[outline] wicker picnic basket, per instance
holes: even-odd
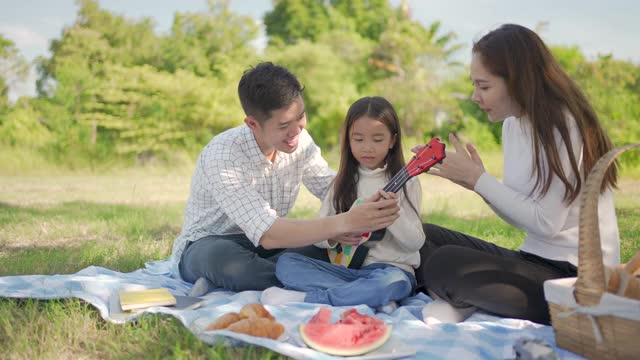
[[[585,189],[582,196],[579,223],[579,265],[577,278],[552,280],[545,282],[545,296],[548,302],[557,345],[563,348],[591,359],[640,359],[640,301],[605,292],[606,288],[598,218],[598,199],[602,182],[606,171],[619,155],[628,150],[640,147],[639,143],[612,149],[596,162],[585,183]],[[564,292],[562,297],[557,292]]]

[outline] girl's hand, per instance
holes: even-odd
[[[378,190],[376,193],[366,200],[364,201],[369,202],[375,202],[381,199],[397,199],[398,197],[396,193],[390,192],[386,192],[382,190]]]
[[[362,234],[360,233],[348,233],[340,236],[335,237],[331,239],[329,239],[330,244],[333,245],[336,243],[339,243],[343,245],[358,245],[362,239]]]
[[[428,173],[445,178],[461,186],[473,191],[480,176],[486,171],[482,161],[477,151],[473,145],[467,144],[466,149],[462,146],[456,137],[450,133],[449,138],[450,143],[455,147],[456,152],[451,152],[447,151],[446,156],[442,164],[435,164]]]

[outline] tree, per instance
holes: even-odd
[[[170,35],[162,40],[162,63],[158,68],[165,71],[174,72],[178,69],[188,70],[199,76],[219,75],[224,69],[237,63],[246,64],[252,62],[255,57],[256,49],[251,46],[251,42],[257,39],[258,33],[258,26],[251,17],[238,15],[231,11],[227,1],[219,1],[209,0],[209,9],[202,13],[176,13]]]
[[[350,65],[334,53],[331,47],[326,44],[318,43],[303,40],[296,44],[267,54],[268,59],[285,66],[297,75],[304,86],[305,107],[309,121],[308,128],[320,146],[332,146],[337,144],[340,130],[347,108],[360,96],[353,79],[355,73]]]
[[[304,39],[311,41],[316,40],[318,36],[330,30],[330,25],[328,10],[323,0],[278,0],[274,2],[274,9],[264,15],[264,23],[266,27],[266,31],[272,43],[293,44]]]
[[[450,33],[440,34],[440,22],[435,22],[427,27],[412,19],[407,11],[388,24],[370,58],[373,76],[378,79],[371,84],[374,91],[388,98],[396,107],[403,124],[403,129],[410,133],[425,134],[442,125],[438,119],[447,118],[454,118],[460,115],[456,100],[447,84],[453,74],[460,72],[459,64],[451,59],[452,55],[462,47],[454,42],[456,34]]]
[[[6,120],[0,123],[0,143],[6,145],[14,147],[18,146],[36,148],[41,148],[49,144],[54,138],[50,131],[44,125],[40,120],[41,115],[29,102],[26,98],[22,98],[12,108],[8,109],[6,116]]]
[[[385,30],[389,21],[395,14],[387,0],[275,0],[274,9],[266,14],[264,18],[267,33],[272,44],[294,44],[301,40],[316,41],[324,34],[334,31],[354,31],[364,38],[378,40],[380,36]]]
[[[640,142],[640,66],[626,61],[616,60],[610,55],[598,55],[596,59],[591,61],[587,60],[578,47],[553,46],[552,51],[563,67],[584,91],[616,146]]]
[[[236,111],[240,106],[234,91],[235,83],[199,77],[188,71],[178,70],[173,74],[159,71],[151,66],[125,67],[118,65],[110,65],[105,68],[106,76],[110,81],[104,81],[97,87],[88,91],[91,101],[84,103],[78,118],[83,123],[95,122],[102,138],[100,141],[114,143],[117,154],[138,155],[160,154],[183,149],[194,153],[216,133],[239,124],[241,120]]]
[[[330,3],[341,15],[350,20],[356,32],[364,38],[376,41],[380,38],[381,34],[387,29],[389,22],[393,20],[397,15],[392,8],[387,0],[331,0]]]
[[[161,55],[158,38],[154,32],[154,21],[150,18],[143,18],[139,20],[131,20],[122,15],[118,15],[100,8],[97,0],[77,0],[79,11],[74,26],[95,31],[109,46],[113,51],[113,57],[120,63],[126,65],[139,65],[152,63]]]
[[[0,113],[6,110],[9,107],[8,94],[10,87],[16,83],[24,80],[28,74],[29,66],[25,60],[19,53],[13,42],[0,34]]]

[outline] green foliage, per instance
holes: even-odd
[[[92,98],[85,103],[78,117],[79,122],[87,127],[95,127],[100,136],[95,141],[113,143],[115,151],[122,154],[138,154],[158,152],[162,153],[182,149],[195,152],[215,134],[225,129],[239,124],[240,118],[236,115],[240,104],[229,82],[221,82],[214,78],[202,78],[181,69],[172,74],[158,71],[150,66],[143,66],[127,68],[116,65],[105,67],[105,77],[110,81],[104,81],[96,88],[86,93]]]
[[[171,33],[165,36],[155,35],[150,19],[133,21],[101,9],[95,0],[83,0],[75,23],[63,31],[62,38],[51,43],[51,58],[40,58],[38,88],[41,100],[38,106],[46,116],[43,120],[57,139],[51,146],[57,160],[66,163],[80,152],[94,164],[116,157],[134,157],[140,160],[181,151],[195,153],[216,133],[238,124],[241,118],[235,88],[240,74],[253,59],[250,42],[257,37],[257,26],[251,18],[233,14],[225,1],[210,1],[208,10],[202,13],[176,14]]]
[[[80,0],[77,18],[50,45],[50,56],[38,58],[38,96],[12,105],[7,100],[7,87],[29,69],[12,42],[0,35],[0,144],[4,149],[30,149],[29,154],[41,153],[47,160],[73,168],[102,167],[112,164],[170,160],[186,156],[194,157],[212,136],[241,122],[242,114],[236,95],[236,86],[242,72],[260,60],[269,60],[289,67],[305,85],[305,101],[310,130],[318,144],[328,151],[337,144],[345,113],[352,102],[363,96],[378,95],[388,98],[394,105],[400,116],[404,134],[416,140],[456,132],[482,149],[493,151],[500,147],[501,124],[489,122],[485,114],[468,98],[472,90],[467,71],[452,57],[461,48],[454,33],[443,31],[441,23],[423,24],[413,19],[405,1],[394,7],[388,0],[278,0],[263,19],[270,42],[262,55],[254,45],[259,33],[259,26],[252,18],[233,13],[226,0],[208,0],[208,8],[199,12],[176,12],[170,32],[156,34],[151,18],[133,19],[101,9],[97,0]],[[554,52],[562,65],[585,91],[616,145],[640,141],[640,66],[604,56],[588,61],[577,47],[553,47]],[[634,165],[640,160],[624,160]]]
[[[336,57],[340,63],[344,63],[350,68],[347,74],[347,78],[339,79],[346,83],[350,80],[360,92],[367,92],[372,82],[376,78],[369,63],[371,55],[377,42],[365,38],[354,32],[338,30],[334,30],[319,37],[317,43],[328,46]],[[323,65],[327,67],[332,67],[334,62],[332,61]],[[347,109],[344,109],[345,114]],[[300,69],[304,72],[306,70]]]
[[[553,47],[554,55],[586,94],[597,113],[603,125],[608,132],[615,146],[621,146],[627,144],[640,142],[640,66],[626,61],[615,60],[611,55],[599,55],[595,61],[587,61],[577,47]],[[626,163],[640,164],[640,157],[624,159]]]
[[[377,41],[390,23],[403,14],[394,11],[387,0],[276,0],[274,4],[274,8],[265,15],[264,21],[267,33],[272,44],[278,46],[294,44],[302,40],[317,41],[322,35],[332,31],[354,32],[367,39]]]
[[[304,86],[305,106],[308,112],[309,129],[320,146],[329,146],[336,145],[339,139],[338,135],[347,109],[359,96],[356,86],[354,81],[349,81],[355,75],[348,63],[336,55],[329,45],[302,40],[297,44],[285,48],[271,55],[269,59],[284,65],[294,73],[298,74],[300,80]]]
[[[247,64],[251,63],[254,58],[254,51],[249,44],[258,37],[258,26],[251,17],[237,15],[230,10],[228,2],[210,0],[208,12],[200,13],[176,13],[170,35],[162,39],[160,44],[162,57],[158,67],[162,70],[174,72],[178,69],[186,70],[203,77],[217,75],[225,71],[226,67],[231,66],[236,62]]]
[[[378,40],[389,24],[397,15],[393,10],[387,0],[331,0],[330,3],[337,12],[347,19],[358,34],[365,38],[373,40]]]
[[[144,64],[149,62],[158,55],[157,42],[157,37],[153,30],[154,24],[152,20],[148,18],[144,18],[138,21],[133,21],[128,19],[122,15],[117,15],[99,8],[97,0],[78,0],[80,7],[76,24],[77,27],[90,29],[100,34],[101,38],[104,39],[113,50],[112,54],[117,57],[118,62],[129,65],[137,65]]]
[[[330,30],[329,25],[329,16],[328,11],[322,0],[279,0],[274,3],[274,9],[266,14],[264,18],[264,22],[267,34],[272,40],[282,44],[293,44],[300,40],[304,39],[313,41],[321,34]]]
[[[0,144],[12,146],[23,146],[35,148],[40,148],[49,144],[54,140],[54,136],[41,122],[41,117],[39,112],[35,109],[26,101],[20,101],[17,105],[11,108],[8,112],[4,121],[0,125]]]
[[[28,71],[28,66],[24,58],[19,53],[14,43],[0,34],[0,125],[9,106],[8,95],[9,88],[12,83],[23,80],[26,78]]]
[[[437,22],[426,28],[409,18],[403,18],[390,24],[382,35],[373,55],[374,61],[388,73],[372,83],[373,91],[388,98],[394,105],[402,121],[404,130],[416,134],[429,134],[442,125],[441,120],[445,118],[456,118],[460,115],[447,72],[459,71],[456,63],[450,61],[450,56],[460,47],[452,42],[456,38],[451,34],[438,35],[440,26]]]

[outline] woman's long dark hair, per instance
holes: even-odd
[[[493,74],[505,79],[510,94],[520,107],[530,123],[533,134],[534,172],[536,177],[534,191],[540,189],[540,196],[548,193],[554,173],[565,186],[564,200],[569,203],[573,202],[579,195],[583,181],[576,157],[571,146],[569,123],[565,112],[568,111],[574,118],[583,142],[583,175],[588,174],[598,159],[612,148],[611,141],[602,127],[594,110],[583,93],[561,67],[539,36],[534,32],[522,26],[513,24],[505,24],[487,34],[474,44],[472,52],[479,55],[483,64]],[[553,135],[555,131],[559,132],[567,151],[572,171],[576,179],[576,183],[571,183],[562,166],[557,145]],[[617,186],[617,164],[613,164],[606,173],[601,190]],[[546,171],[545,161],[551,171]]]
[[[334,188],[333,204],[337,214],[348,211],[357,198],[357,186],[359,179],[358,169],[359,165],[352,153],[349,140],[351,129],[355,121],[365,116],[379,121],[386,125],[391,134],[395,137],[395,143],[388,153],[386,160],[386,179],[390,179],[405,166],[401,142],[401,130],[398,117],[392,105],[383,97],[374,96],[361,98],[352,104],[347,113],[341,133],[341,157],[339,169],[333,184]],[[406,185],[403,190],[406,199],[414,211],[419,215],[419,211],[411,202],[406,193]]]

